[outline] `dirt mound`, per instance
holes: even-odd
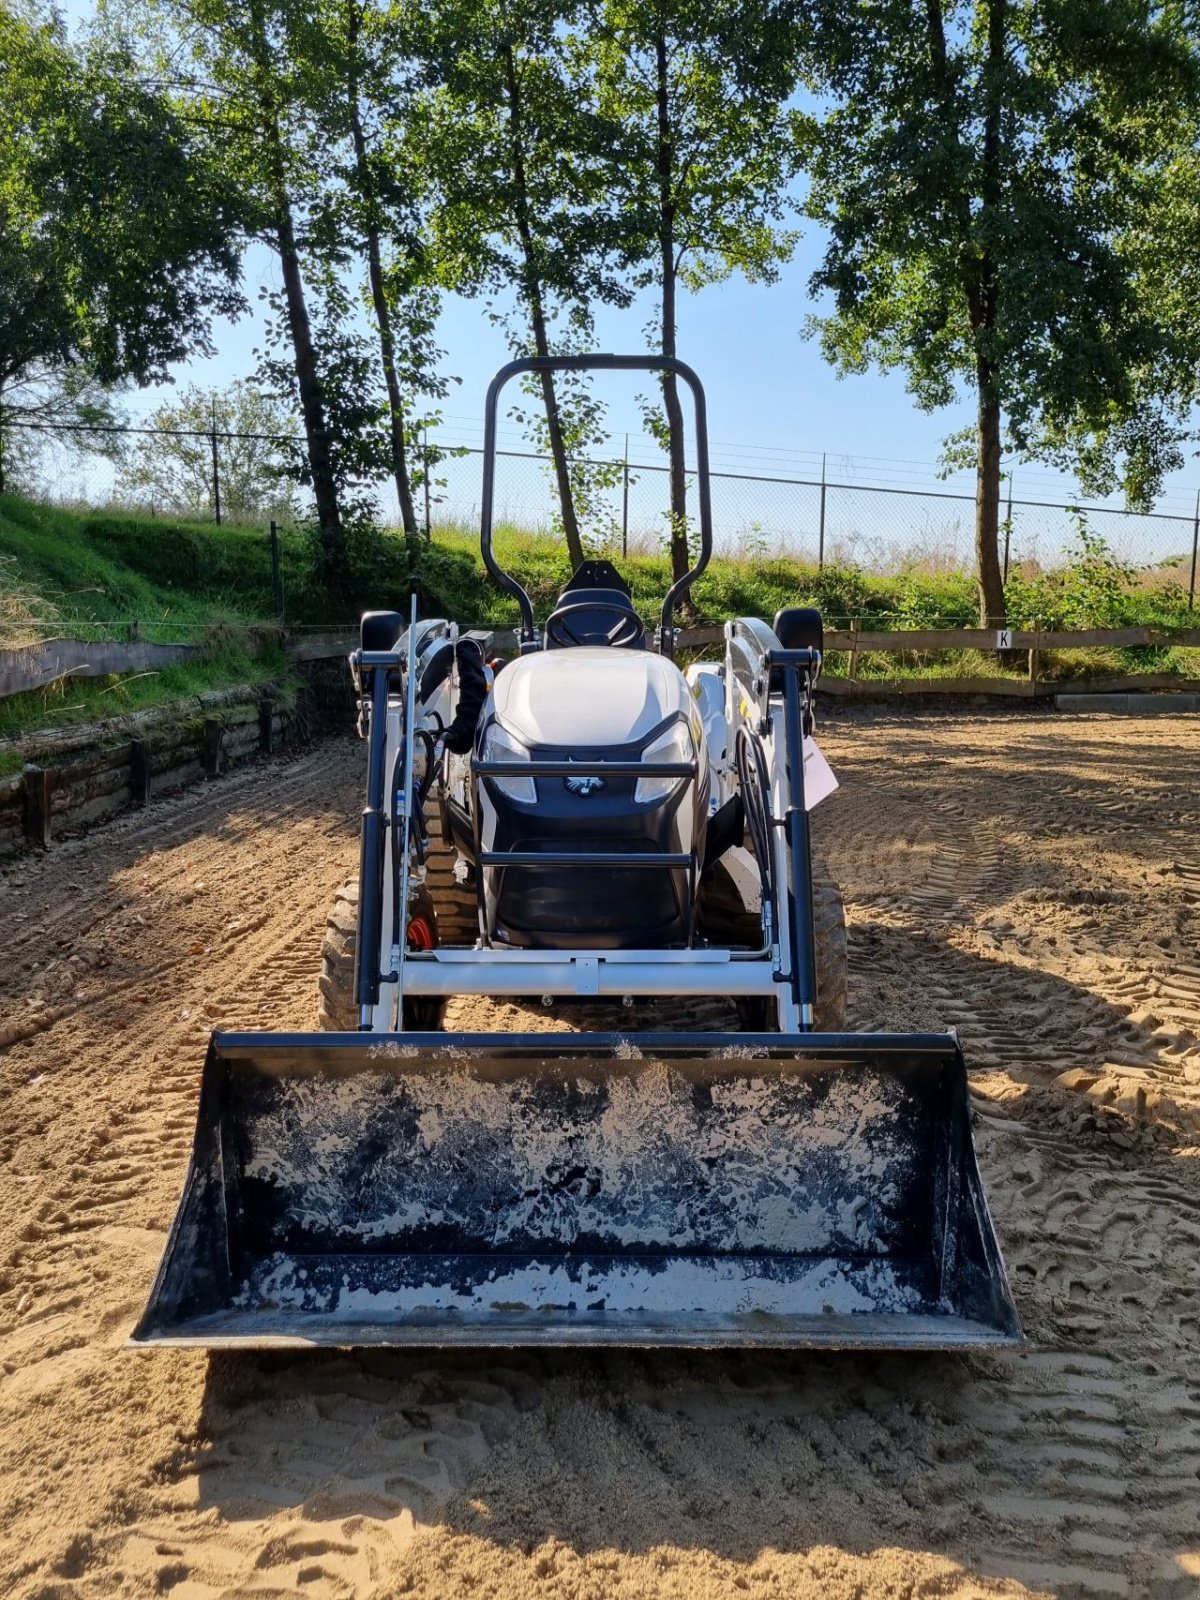
[[[817,815],[818,847],[847,892],[854,1026],[958,1026],[972,1069],[981,1159],[1031,1349],[1013,1359],[665,1354],[129,1353],[121,1345],[148,1288],[187,1162],[204,1041],[213,1024],[283,1027],[313,1023],[317,951],[329,900],[354,867],[362,756],[350,742],[235,775],[15,866],[0,881],[0,1305],[0,1591],[24,1598],[165,1594],[192,1600],[249,1595],[570,1597],[1126,1595],[1168,1600],[1200,1592],[1200,1367],[1200,1032],[1198,722],[967,718],[913,721],[840,716],[823,738],[844,787]],[[513,1026],[517,1008],[458,1003],[458,1024]]]

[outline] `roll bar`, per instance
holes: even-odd
[[[662,604],[659,644],[663,654],[674,657],[673,609],[708,565],[712,550],[712,522],[705,395],[699,377],[689,365],[675,358],[650,354],[628,355],[599,353],[589,354],[522,358],[508,363],[496,373],[486,395],[481,506],[481,548],[484,564],[497,583],[517,600],[521,613],[520,643],[523,649],[533,647],[537,638],[532,602],[522,585],[498,564],[492,546],[498,398],[511,378],[521,374],[566,371],[631,371],[670,372],[683,379],[692,392],[696,431],[696,454],[701,542],[698,563],[671,586]]]

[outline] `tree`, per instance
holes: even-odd
[[[35,493],[40,480],[47,446],[53,442],[77,452],[82,449],[109,456],[119,453],[119,428],[124,420],[114,391],[99,384],[81,364],[60,369],[37,362],[0,391],[0,492]]]
[[[594,303],[628,304],[630,291],[615,263],[610,208],[607,201],[607,130],[595,109],[588,71],[568,31],[582,16],[574,0],[443,0],[429,9],[422,49],[437,82],[422,101],[410,133],[412,160],[427,169],[435,189],[431,213],[432,246],[444,286],[466,293],[496,294],[514,288],[520,314],[514,319],[494,310],[516,353],[546,356],[588,342]],[[566,543],[574,565],[585,557],[575,500],[572,457],[597,422],[584,390],[544,373],[528,387],[540,392]]]
[[[819,326],[823,352],[844,372],[902,368],[917,402],[930,410],[951,403],[961,383],[973,390],[975,407],[976,549],[981,625],[1000,626],[1006,617],[998,548],[1002,430],[1020,452],[1055,450],[1072,438],[1090,437],[1093,452],[1127,446],[1133,459],[1155,428],[1156,398],[1146,376],[1160,367],[1167,331],[1144,290],[1132,237],[1145,218],[1130,211],[1177,123],[1176,106],[1195,100],[1195,75],[1187,40],[1171,7],[1155,8],[1145,0],[1037,0],[881,0],[868,14],[827,5],[819,11],[814,56],[829,109],[810,128],[810,214],[830,228],[830,243],[812,289],[832,295],[832,310]]]
[[[248,382],[238,381],[219,394],[190,385],[175,402],[161,405],[146,420],[150,433],[140,435],[124,462],[117,483],[118,491],[159,508],[210,519],[215,513],[213,443],[215,434],[221,510],[227,520],[248,522],[293,514],[292,495],[286,481],[293,474],[299,445],[293,416],[275,401],[257,392]]]
[[[300,477],[310,486],[315,504],[319,559],[328,581],[338,584],[345,575],[346,554],[332,406],[338,398],[314,334],[303,256],[303,229],[319,182],[310,162],[310,112],[303,95],[303,66],[293,61],[287,44],[306,12],[298,0],[172,0],[171,8],[142,8],[139,0],[124,0],[141,31],[152,67],[166,82],[191,123],[202,130],[240,200],[243,214],[239,243],[259,239],[276,254],[281,286],[265,293],[272,316],[260,370],[265,382],[282,387],[297,402],[307,445]],[[338,304],[328,319],[342,332],[345,320]],[[353,398],[354,419],[360,415],[361,395]],[[348,421],[341,434],[348,438],[353,428]]]
[[[235,314],[244,304],[238,286],[238,252],[231,237],[238,220],[238,198],[193,130],[161,93],[141,82],[130,54],[118,40],[94,41],[85,51],[71,49],[57,15],[0,0],[0,126],[0,413],[8,421],[46,419],[46,406],[58,407],[59,420],[94,404],[99,386],[162,381],[171,363],[209,352],[212,314]]]
[[[791,204],[787,190],[799,162],[790,104],[799,69],[797,22],[788,0],[599,0],[592,29],[579,43],[584,54],[594,58],[599,110],[611,131],[607,180],[615,197],[623,256],[634,270],[637,287],[655,287],[659,303],[653,344],[666,356],[677,355],[678,288],[695,291],[740,272],[752,281],[774,282],[796,236],[782,225]],[[670,472],[671,552],[674,577],[679,579],[689,566],[683,413],[674,374],[662,378]]]
[[[433,337],[439,306],[422,232],[423,177],[406,158],[394,131],[407,120],[422,68],[410,58],[411,32],[404,6],[381,6],[374,0],[323,0],[305,12],[291,14],[290,57],[303,66],[302,88],[312,113],[313,166],[320,171],[320,189],[311,207],[308,248],[344,277],[362,275],[365,304],[375,331],[387,437],[382,463],[393,477],[403,527],[410,536],[418,531],[408,454],[410,441],[425,421],[414,403],[417,397],[442,397],[447,385],[436,369],[442,354]]]

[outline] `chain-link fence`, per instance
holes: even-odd
[[[271,519],[304,514],[306,495],[282,474],[281,462],[297,456],[298,439],[239,434],[18,425],[9,421],[0,438],[6,464],[5,485],[58,503],[265,525]],[[864,464],[839,456],[836,471],[805,476],[737,469],[737,449],[729,445],[714,453],[722,463],[711,475],[715,545],[720,553],[754,559],[784,554],[814,564],[851,563],[871,572],[970,571],[974,564],[974,499],[972,493],[932,485],[871,483]],[[1138,515],[1112,505],[1082,505],[1015,494],[1009,478],[1001,508],[1004,566],[1046,569],[1061,565],[1078,549],[1081,521],[1122,561],[1140,570],[1159,568],[1196,594],[1200,515],[1169,508]],[[620,456],[576,461],[579,519],[590,547],[611,552],[663,551],[670,527],[668,467],[627,447]],[[414,440],[415,508],[425,529],[476,528],[480,517],[481,450],[449,431]],[[529,450],[503,448],[496,464],[496,523],[547,534],[560,526],[551,460]],[[395,486],[389,481],[369,490],[385,523],[399,522]],[[749,466],[763,452],[745,446]],[[688,504],[694,514],[696,486],[692,477]],[[157,456],[160,471],[146,470],[150,455]]]

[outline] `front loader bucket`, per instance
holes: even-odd
[[[1021,1336],[972,1148],[965,1067],[955,1039],[941,1035],[536,1035],[215,1034],[204,1070],[195,1146],[182,1200],[135,1342],[203,1345],[728,1345],[920,1348],[1016,1345]]]

